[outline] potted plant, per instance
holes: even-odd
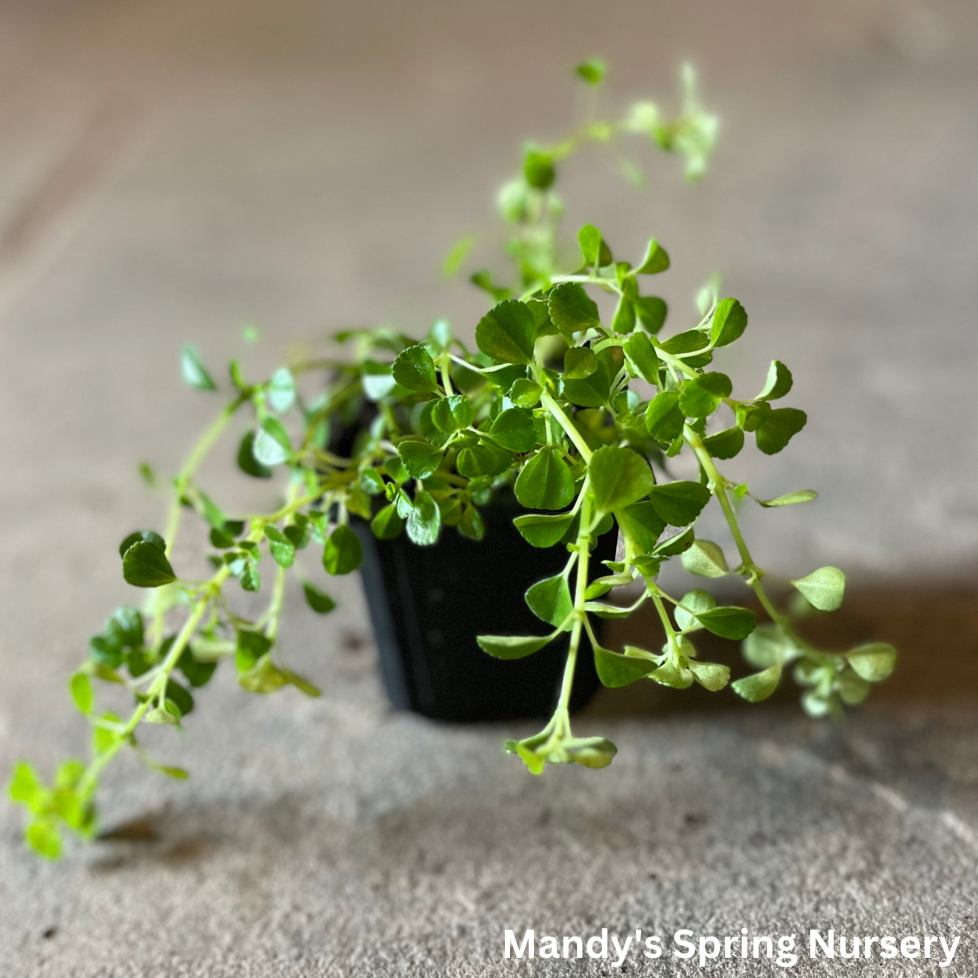
[[[111,616],[70,685],[74,702],[92,725],[92,758],[65,762],[48,785],[24,762],[16,767],[9,793],[31,811],[26,840],[42,856],[58,856],[63,827],[88,838],[97,830],[95,796],[101,771],[126,747],[133,747],[150,766],[179,779],[187,773],[148,759],[139,742],[142,724],[179,724],[194,707],[194,695],[225,661],[248,693],[269,693],[290,685],[313,697],[317,689],[283,664],[277,641],[287,577],[298,573],[311,609],[328,615],[335,603],[298,570],[311,552],[331,576],[355,572],[375,546],[394,563],[368,562],[374,608],[408,541],[428,562],[407,575],[437,605],[453,589],[490,591],[510,573],[490,544],[473,543],[518,534],[531,556],[523,570],[541,575],[524,593],[535,627],[509,632],[510,609],[494,605],[486,620],[466,614],[461,631],[436,636],[419,619],[400,628],[401,644],[411,628],[451,664],[469,628],[497,678],[522,664],[540,663],[534,682],[550,698],[547,676],[560,675],[552,716],[538,735],[505,744],[536,775],[550,762],[604,768],[617,752],[610,740],[571,733],[576,677],[587,667],[608,687],[646,680],[681,689],[696,683],[718,692],[731,680],[728,666],[698,660],[695,643],[699,629],[739,642],[752,672],[730,685],[751,703],[767,698],[789,670],[803,689],[802,702],[809,715],[837,717],[893,670],[896,652],[879,642],[836,653],[818,649],[799,633],[789,613],[773,602],[737,521],[735,502],[754,498],[720,471],[750,440],[763,454],[779,453],[805,425],[805,413],[780,404],[793,385],[788,367],[774,360],[758,393],[736,393],[720,368],[724,352],[748,327],[740,302],[704,289],[695,325],[665,331],[666,304],[646,289],[670,265],[667,251],[654,238],[634,264],[616,258],[597,227],[583,226],[570,265],[558,261],[556,230],[561,208],[553,189],[559,165],[580,145],[635,132],[685,156],[688,175],[700,176],[715,135],[715,120],[699,106],[688,72],[683,106],[667,121],[651,103],[639,103],[618,121],[590,123],[556,147],[528,147],[521,176],[502,191],[501,208],[515,230],[508,249],[517,264],[516,285],[503,287],[482,271],[472,278],[494,301],[476,328],[473,351],[438,321],[419,342],[386,329],[350,331],[337,337],[352,350],[346,360],[305,360],[256,382],[230,364],[231,398],[191,452],[174,481],[174,499],[163,535],[145,529],[125,537],[119,549],[124,578],[150,595],[142,611],[126,605]],[[230,516],[199,486],[197,470],[237,414],[246,410],[254,420],[237,449],[237,464],[251,478],[289,474],[281,504],[273,512]],[[741,577],[768,620],[758,624],[750,608],[720,604],[702,588],[672,596],[657,583],[662,564],[673,559],[701,578]],[[651,647],[614,650],[603,647],[597,626],[602,618],[627,616],[647,602],[656,610],[663,634]],[[191,580],[170,559],[185,512],[209,525],[211,575]],[[808,605],[828,612],[841,604],[845,578],[836,567],[821,567],[791,584]],[[432,715],[447,715],[442,707],[427,708],[407,665],[387,677],[396,699]],[[732,537],[726,548],[696,535],[697,519],[708,504],[720,507]],[[192,348],[183,355],[183,376],[192,387],[213,392],[217,386]],[[270,594],[263,614],[251,619],[234,610],[236,590]],[[93,679],[119,691],[129,711],[117,713],[96,706]],[[673,479],[670,461],[682,452],[696,458],[698,479]],[[759,504],[768,508],[805,503],[816,493],[804,489]],[[577,69],[586,84],[601,84],[604,66],[590,61]],[[455,534],[470,548],[457,561],[442,540]],[[626,586],[639,594],[627,607],[608,599]],[[448,567],[449,580],[429,586],[424,574]],[[390,600],[388,627],[410,614]],[[539,711],[537,702],[511,704],[514,716]],[[457,626],[465,605],[449,604],[451,621]],[[594,297],[613,300],[603,313]]]
[[[523,598],[530,586],[561,572],[565,559],[553,548],[528,548],[512,521],[522,511],[513,493],[502,487],[480,512],[486,530],[480,540],[457,533],[443,531],[434,547],[418,547],[403,533],[389,540],[378,540],[364,520],[351,522],[365,549],[360,569],[385,688],[393,705],[431,718],[455,722],[480,722],[549,716],[558,698],[563,667],[563,651],[556,643],[531,656],[509,662],[486,655],[475,642],[480,626],[489,623],[499,632],[518,633],[533,629],[538,622]],[[571,714],[584,705],[600,684],[592,661],[583,660],[576,671],[570,701]],[[593,553],[595,559],[614,559],[617,534],[610,532],[599,538]]]

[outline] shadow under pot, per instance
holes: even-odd
[[[392,705],[435,719],[456,722],[477,722],[550,716],[557,702],[567,650],[566,635],[525,659],[502,661],[489,656],[475,642],[478,634],[537,635],[549,629],[528,608],[523,596],[530,585],[561,572],[568,556],[564,547],[532,548],[520,535],[511,521],[523,511],[511,494],[501,496],[481,511],[487,528],[483,541],[473,541],[447,527],[434,547],[416,546],[404,534],[388,542],[376,539],[365,522],[353,521],[364,546],[362,581],[379,652],[383,680]],[[579,654],[569,708],[579,710],[591,699],[599,684],[590,653]],[[599,538],[592,552],[592,563],[615,559],[616,533],[610,532]]]

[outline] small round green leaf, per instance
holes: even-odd
[[[553,184],[556,175],[552,157],[546,153],[531,149],[526,154],[524,161],[524,175],[527,182],[531,187],[540,190],[546,190]]]
[[[658,543],[653,552],[653,557],[670,557],[679,555],[691,546],[695,539],[694,526],[689,526],[681,532]]]
[[[15,766],[12,778],[8,786],[8,794],[11,800],[17,803],[32,807],[43,794],[44,789],[31,766],[27,763],[21,762]]]
[[[273,473],[271,468],[256,459],[254,453],[255,431],[248,431],[242,438],[236,460],[239,469],[255,478],[267,479],[272,478]]]
[[[94,702],[94,697],[90,681],[88,677],[85,673],[76,673],[72,678],[70,684],[70,689],[73,700],[79,711],[86,715],[90,713]]]
[[[678,481],[662,485],[654,486],[648,494],[658,515],[669,524],[675,526],[685,526],[691,524],[699,515],[712,496],[707,487],[693,481]]]
[[[785,448],[792,437],[803,429],[807,421],[807,414],[801,410],[790,408],[781,408],[764,412],[754,430],[757,447],[763,454],[774,455]]]
[[[259,428],[255,433],[252,449],[255,460],[260,464],[271,467],[286,462],[291,458],[293,451],[290,439],[281,421],[273,417],[267,417],[262,422]]]
[[[666,525],[648,499],[617,510],[615,514],[620,530],[633,544],[635,553],[641,555],[649,553],[655,546]]]
[[[667,303],[659,297],[650,296],[632,299],[638,321],[645,330],[653,335],[657,334],[664,324],[668,309]]]
[[[256,592],[260,591],[261,585],[261,578],[256,566],[251,560],[245,560],[240,572],[239,581],[243,589],[250,592]]]
[[[525,507],[531,509],[558,510],[564,508],[573,500],[575,488],[574,479],[570,469],[555,449],[547,447],[541,450],[528,461],[521,471],[514,485],[514,490],[518,500]]]
[[[580,284],[575,282],[558,284],[549,294],[548,309],[551,320],[560,332],[568,336],[574,333],[587,330],[600,324],[599,312],[597,306]]]
[[[365,360],[361,365],[361,382],[365,396],[370,400],[376,402],[390,394],[397,384],[392,372],[391,365]]]
[[[213,380],[204,366],[195,348],[191,345],[186,345],[182,351],[181,368],[184,381],[191,387],[201,390],[213,391],[217,389]]]
[[[748,609],[732,606],[720,606],[697,614],[697,618],[704,627],[711,632],[722,637],[735,640],[741,640],[747,637],[754,629],[756,622],[754,613]]]
[[[605,78],[607,71],[605,62],[599,59],[590,59],[577,65],[574,70],[575,74],[584,81],[590,85],[595,86],[600,84]]]
[[[123,576],[128,583],[136,587],[154,588],[163,586],[177,580],[176,576],[164,552],[154,543],[143,540],[134,544],[127,549],[123,557]]]
[[[717,544],[707,540],[697,539],[681,556],[682,565],[689,572],[695,575],[712,578],[718,578],[726,575],[729,570],[723,551]]]
[[[564,537],[574,521],[574,516],[568,513],[557,515],[529,514],[514,518],[514,524],[524,539],[534,547],[545,548],[556,545]]]
[[[802,579],[791,581],[792,585],[817,609],[824,611],[832,611],[841,606],[844,594],[845,584],[845,575],[841,570],[833,566],[825,566],[814,571]]]
[[[269,406],[279,413],[289,410],[295,402],[296,394],[295,382],[291,371],[284,366],[275,372],[269,382],[267,392]]]
[[[850,706],[856,706],[863,702],[869,695],[871,688],[870,682],[858,675],[853,669],[849,668],[838,674],[835,680],[836,689],[843,703]]]
[[[737,694],[752,703],[760,702],[769,697],[776,689],[780,681],[782,669],[780,665],[775,665],[763,671],[743,678],[734,682],[731,686]]]
[[[795,654],[780,628],[771,624],[761,624],[743,642],[742,653],[745,660],[755,668],[762,669],[787,663]]]
[[[678,406],[679,394],[674,391],[658,393],[649,403],[646,413],[645,420],[646,430],[658,441],[664,444],[670,443],[682,434],[685,422],[685,418]]]
[[[385,483],[382,475],[374,468],[366,468],[360,471],[358,479],[359,486],[367,495],[376,496],[383,494],[385,490]]]
[[[456,467],[459,474],[469,479],[473,479],[493,474],[497,467],[499,459],[488,445],[480,443],[462,449],[456,460]]]
[[[371,529],[375,537],[382,540],[390,540],[399,536],[403,529],[404,521],[398,513],[396,504],[390,504],[379,511],[371,522]]]
[[[745,437],[743,432],[739,427],[735,427],[721,431],[702,440],[704,446],[714,459],[726,460],[735,457],[743,448]]]
[[[762,392],[758,395],[758,399],[772,400],[785,396],[792,388],[793,380],[790,370],[781,362],[776,360],[771,363],[765,385]]]
[[[649,241],[643,260],[635,271],[639,274],[655,274],[669,269],[670,263],[669,255],[654,238]]]
[[[323,564],[326,571],[332,575],[342,575],[350,573],[359,567],[363,558],[362,544],[357,536],[349,526],[340,525],[333,532],[327,540],[324,549]]]
[[[425,441],[414,439],[408,439],[400,442],[397,447],[405,468],[412,477],[422,479],[427,478],[435,472],[441,463],[443,449]]]
[[[816,499],[818,494],[813,490],[801,490],[783,495],[770,500],[757,500],[762,507],[770,508],[804,503]]]
[[[303,588],[306,601],[310,608],[319,614],[326,614],[335,609],[336,603],[330,596],[310,582],[305,582]]]
[[[728,345],[740,337],[746,328],[748,319],[746,312],[741,304],[733,298],[724,298],[718,303],[713,315],[711,329],[711,337],[713,345],[717,347]]]
[[[649,674],[649,678],[662,685],[680,689],[688,688],[695,681],[692,672],[687,668],[679,668],[671,663],[667,662]]]
[[[870,643],[858,647],[845,654],[845,658],[854,671],[864,680],[868,682],[880,682],[888,678],[894,670],[896,664],[897,652],[893,646],[887,643]]]
[[[292,566],[295,556],[295,546],[285,533],[273,526],[266,526],[264,532],[269,544],[271,554],[276,563],[285,568]]]
[[[624,655],[599,647],[594,647],[594,662],[599,679],[604,686],[614,688],[626,686],[648,675],[659,667],[653,659],[646,657]]]
[[[526,592],[525,599],[528,607],[540,619],[556,627],[561,626],[573,611],[573,603],[567,579],[561,574],[533,584]]]
[[[534,381],[526,378],[520,378],[514,382],[509,392],[509,397],[515,406],[526,409],[531,409],[539,403],[543,389]]]
[[[513,452],[524,453],[531,451],[536,443],[536,435],[532,414],[525,409],[513,407],[502,412],[496,417],[489,431],[490,436],[496,443]]]
[[[193,710],[194,704],[192,695],[181,685],[171,678],[166,684],[165,697],[167,703],[173,703],[176,707],[181,717],[186,715]]]
[[[466,538],[478,541],[484,538],[486,529],[484,520],[478,509],[471,505],[467,505],[463,510],[458,526],[459,533]]]
[[[681,600],[682,607],[677,606],[674,612],[676,623],[682,632],[695,631],[703,627],[698,620],[697,615],[715,608],[717,604],[715,598],[706,591],[698,589],[686,593]]]
[[[628,506],[646,496],[655,485],[655,480],[648,462],[631,449],[608,446],[595,451],[588,464],[588,472],[594,504],[599,511],[606,512]]]
[[[607,404],[610,394],[612,376],[606,363],[602,362],[602,356],[598,356],[598,366],[595,372],[581,379],[565,378],[563,384],[565,397],[573,404],[580,407],[600,407]],[[622,349],[616,348],[620,354]]]
[[[28,828],[25,835],[26,842],[34,851],[43,857],[52,860],[58,859],[61,851],[61,839],[56,825],[51,818],[42,818],[32,823]]]
[[[625,342],[623,348],[630,364],[638,375],[651,384],[656,384],[658,380],[658,369],[660,364],[651,342],[646,334],[635,332]]]
[[[248,692],[259,694],[268,694],[274,692],[290,682],[290,678],[286,673],[275,666],[271,659],[270,655],[266,654],[259,659],[250,669],[239,672],[238,680],[240,685]]]
[[[703,373],[683,384],[679,399],[679,408],[686,416],[695,418],[706,417],[715,411],[724,397],[728,397],[732,391],[732,383],[727,375],[717,372]]]
[[[124,557],[127,550],[136,543],[143,541],[150,543],[158,547],[160,550],[165,552],[166,544],[163,538],[158,534],[153,531],[138,531],[128,535],[121,543],[119,547],[120,556]]]
[[[709,345],[708,337],[701,331],[695,328],[674,335],[661,343],[662,350],[674,356],[683,357],[696,352],[704,351]]]
[[[718,691],[722,689],[728,684],[730,676],[730,670],[728,666],[722,664],[701,662],[690,660],[688,666],[696,682],[711,691]]]
[[[476,343],[481,352],[495,360],[513,364],[530,364],[533,360],[537,326],[533,315],[526,305],[518,300],[512,299],[498,303],[476,326]]]
[[[617,748],[611,741],[601,737],[591,737],[589,738],[573,738],[565,742],[564,747],[569,758],[575,763],[587,768],[600,769],[610,765],[617,753]]]
[[[435,393],[439,390],[434,362],[424,345],[418,344],[403,350],[395,360],[392,372],[395,381],[408,390],[420,393]]]
[[[589,377],[598,370],[599,364],[596,355],[587,347],[572,347],[566,351],[564,359],[564,378],[569,380],[582,379]]]
[[[181,655],[177,665],[192,687],[197,688],[204,686],[210,681],[217,667],[217,661],[201,661],[197,659],[192,648],[186,648]]]
[[[622,335],[630,334],[634,329],[636,316],[634,303],[627,294],[619,297],[611,325],[612,332]]]
[[[552,640],[552,636],[536,637],[500,636],[485,635],[477,637],[477,642],[484,651],[496,658],[508,660],[519,659],[534,653],[549,644]]]
[[[463,395],[453,395],[438,400],[432,408],[431,417],[436,428],[443,433],[450,434],[456,431],[467,428],[473,421],[473,410],[469,399]]]
[[[599,263],[603,244],[601,232],[594,225],[586,224],[578,231],[578,238],[584,263],[589,266]]]
[[[406,528],[408,537],[413,543],[423,546],[429,546],[436,543],[439,535],[442,523],[440,508],[431,494],[425,490],[417,494],[406,520]]]
[[[242,628],[237,631],[236,660],[236,668],[240,671],[245,671],[249,669],[266,653],[272,648],[272,641],[261,632]]]

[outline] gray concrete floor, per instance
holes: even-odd
[[[194,771],[189,785],[160,782],[131,763],[109,776],[104,797],[107,824],[131,829],[48,867],[19,849],[19,814],[0,807],[0,971],[19,976],[568,974],[567,970],[502,963],[504,927],[568,934],[594,928],[793,933],[824,925],[849,933],[942,931],[964,939],[951,974],[974,974],[978,811],[974,591],[978,530],[976,423],[978,204],[978,8],[967,0],[832,0],[823,4],[572,2],[432,3],[187,0],[13,0],[0,4],[0,586],[0,767],[25,754],[45,765],[80,747],[85,731],[69,710],[64,680],[108,610],[128,597],[112,552],[125,531],[159,522],[162,502],[142,490],[133,463],[143,458],[170,472],[213,405],[178,382],[178,347],[192,339],[212,362],[243,353],[256,368],[345,324],[382,321],[415,331],[443,314],[471,332],[483,301],[462,283],[438,280],[440,258],[459,233],[484,229],[479,255],[493,255],[492,194],[525,137],[559,135],[574,106],[567,66],[596,52],[610,59],[616,96],[668,93],[683,56],[702,66],[707,101],[723,115],[722,141],[709,182],[687,189],[669,163],[651,162],[651,189],[639,195],[590,157],[568,174],[569,226],[593,220],[624,253],[655,233],[674,256],[666,294],[677,313],[714,269],[752,316],[742,349],[724,361],[736,382],[758,383],[771,356],[791,365],[810,427],[782,457],[746,459],[737,470],[761,496],[811,486],[823,494],[814,506],[755,514],[747,528],[764,563],[792,574],[829,561],[845,567],[856,585],[844,627],[902,640],[906,677],[841,732],[809,723],[790,706],[649,716],[675,699],[602,697],[581,725],[616,739],[622,753],[608,772],[554,771],[535,781],[499,751],[503,728],[449,729],[388,711],[379,688],[358,582],[341,583],[342,609],[324,630],[296,602],[283,641],[291,659],[325,687],[323,700],[246,698],[228,680],[206,694],[184,740],[163,739],[159,750]],[[264,500],[214,465],[206,479],[230,506]],[[832,974],[932,972],[849,962]],[[243,323],[258,324],[264,343],[246,351],[238,338]]]

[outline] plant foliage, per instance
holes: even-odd
[[[508,246],[517,274],[503,286],[486,270],[470,276],[492,299],[469,347],[439,320],[419,342],[383,328],[337,334],[350,353],[344,360],[294,362],[263,381],[246,380],[232,362],[229,399],[174,480],[174,500],[165,533],[133,532],[122,542],[120,570],[127,582],[149,594],[143,608],[120,607],[89,642],[89,656],[69,683],[74,703],[91,725],[91,760],[65,762],[47,785],[27,763],[16,766],[9,794],[31,811],[26,840],[42,856],[57,857],[64,827],[87,839],[97,831],[96,791],[103,769],[126,747],[167,776],[183,778],[186,772],[151,761],[140,743],[145,724],[182,725],[199,691],[222,666],[250,693],[269,693],[290,685],[313,697],[317,688],[284,665],[277,640],[287,575],[298,575],[311,610],[328,615],[336,604],[302,569],[315,560],[329,576],[355,572],[364,554],[356,523],[385,541],[404,533],[418,546],[433,546],[448,531],[478,540],[486,532],[482,511],[498,493],[511,492],[529,512],[514,521],[529,546],[558,548],[567,555],[562,572],[529,588],[525,600],[542,624],[539,635],[478,637],[482,650],[501,659],[521,659],[556,641],[566,646],[566,667],[558,707],[540,734],[505,744],[535,774],[552,762],[604,768],[617,753],[610,740],[573,736],[567,708],[578,656],[593,653],[601,682],[614,687],[645,680],[672,687],[721,690],[731,679],[728,666],[698,660],[694,639],[700,629],[741,642],[752,673],[731,685],[751,703],[769,697],[789,668],[804,689],[803,704],[811,716],[838,716],[893,670],[895,651],[882,643],[833,654],[813,647],[772,601],[739,526],[734,505],[750,494],[717,468],[752,444],[767,455],[782,451],[806,424],[804,411],[781,405],[793,385],[789,368],[775,360],[757,397],[738,393],[715,359],[748,328],[748,315],[738,300],[703,290],[698,321],[666,331],[667,303],[646,291],[671,264],[664,246],[653,238],[633,265],[616,255],[598,227],[582,226],[569,259],[559,254],[557,226],[563,207],[554,190],[566,161],[581,144],[641,135],[685,158],[688,178],[703,175],[717,121],[700,106],[687,70],[682,110],[669,120],[650,102],[636,104],[622,119],[590,123],[559,145],[526,149],[521,175],[503,187],[498,204],[512,231]],[[246,432],[230,454],[248,478],[281,478],[285,494],[274,512],[229,516],[206,494],[197,477],[201,463],[240,412],[251,415]],[[657,584],[661,566],[674,557],[700,578],[741,577],[768,619],[759,626],[749,608],[721,605],[699,588],[675,598]],[[661,647],[606,650],[598,644],[591,618],[629,614],[650,601],[663,627]],[[200,518],[209,531],[211,575],[203,581],[190,576],[172,550],[185,512]],[[792,583],[811,606],[828,611],[841,604],[845,581],[841,570],[825,566]],[[705,506],[718,504],[730,529],[733,549],[699,537],[694,527]],[[191,346],[181,359],[184,380],[200,392],[224,391]],[[233,611],[235,590],[271,593],[264,613],[253,619]],[[601,533],[620,533],[620,558],[597,568],[590,554]],[[122,716],[102,708],[93,682],[120,690],[131,706]],[[695,457],[697,479],[671,478],[671,461],[682,452]],[[575,69],[584,84],[599,86],[606,68],[594,60]],[[799,490],[759,504],[779,507],[811,501],[815,492]],[[471,242],[468,238],[448,256],[446,274],[464,264]],[[641,593],[627,608],[606,599],[626,586]],[[360,425],[351,451],[339,452],[335,435]]]

